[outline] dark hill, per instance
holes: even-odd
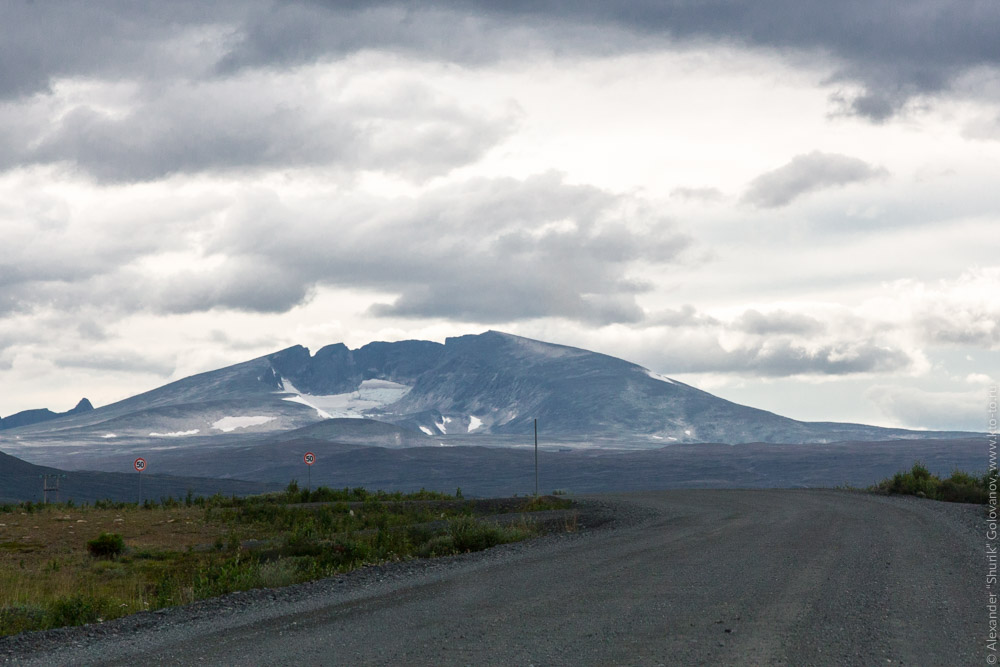
[[[46,408],[25,410],[14,414],[0,420],[0,430],[15,428],[44,422],[70,415],[74,415],[91,411],[94,409],[88,398],[84,398],[72,409],[63,413],[56,413]]]

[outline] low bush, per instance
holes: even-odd
[[[525,539],[530,531],[523,527],[503,527],[493,523],[481,522],[471,517],[459,517],[449,522],[448,535],[450,536],[455,549],[459,553],[479,551],[501,544]]]
[[[431,538],[425,542],[417,549],[416,554],[418,557],[427,558],[448,555],[456,553],[456,549],[452,535],[440,535]]]
[[[106,600],[83,594],[75,594],[54,601],[48,606],[46,622],[49,627],[57,627],[86,624],[100,621],[105,609],[108,605]]]
[[[979,478],[961,471],[954,471],[950,477],[943,479],[931,473],[919,460],[908,472],[898,472],[891,478],[887,478],[873,487],[875,491],[889,494],[914,495],[942,501],[985,504],[988,499],[988,491],[991,478],[996,475],[995,470]]]
[[[87,548],[91,555],[98,558],[114,558],[124,553],[125,548],[124,541],[121,535],[114,533],[101,533],[98,537],[87,542]]]
[[[260,567],[256,559],[244,557],[241,553],[220,562],[214,563],[200,569],[196,572],[193,583],[194,598],[199,599],[221,595],[234,591],[250,589],[258,586]]]
[[[0,635],[11,635],[44,627],[46,614],[46,610],[38,605],[15,604],[8,606],[0,607]]]

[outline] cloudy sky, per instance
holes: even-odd
[[[985,430],[987,391],[1000,377],[1000,7],[996,0],[822,0],[435,2],[74,2],[8,0],[0,33],[0,416],[36,406],[66,411],[85,395],[100,406],[169,381],[290,346],[444,337],[495,329],[614,354],[739,402],[798,418],[928,428]]]

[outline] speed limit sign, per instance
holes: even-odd
[[[134,463],[134,467],[136,471],[141,472],[146,468],[146,463],[145,459],[140,457],[135,459]]]
[[[311,452],[307,452],[304,456],[304,460],[306,464],[310,466],[314,464],[316,459],[315,454]]]

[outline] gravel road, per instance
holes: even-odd
[[[0,641],[0,658],[19,664],[418,665],[633,665],[973,665],[987,663],[986,544],[982,508],[832,490],[686,490],[603,496],[584,504],[583,530],[442,560],[392,564],[278,591],[252,591],[161,613],[142,614],[103,625],[27,635]]]

